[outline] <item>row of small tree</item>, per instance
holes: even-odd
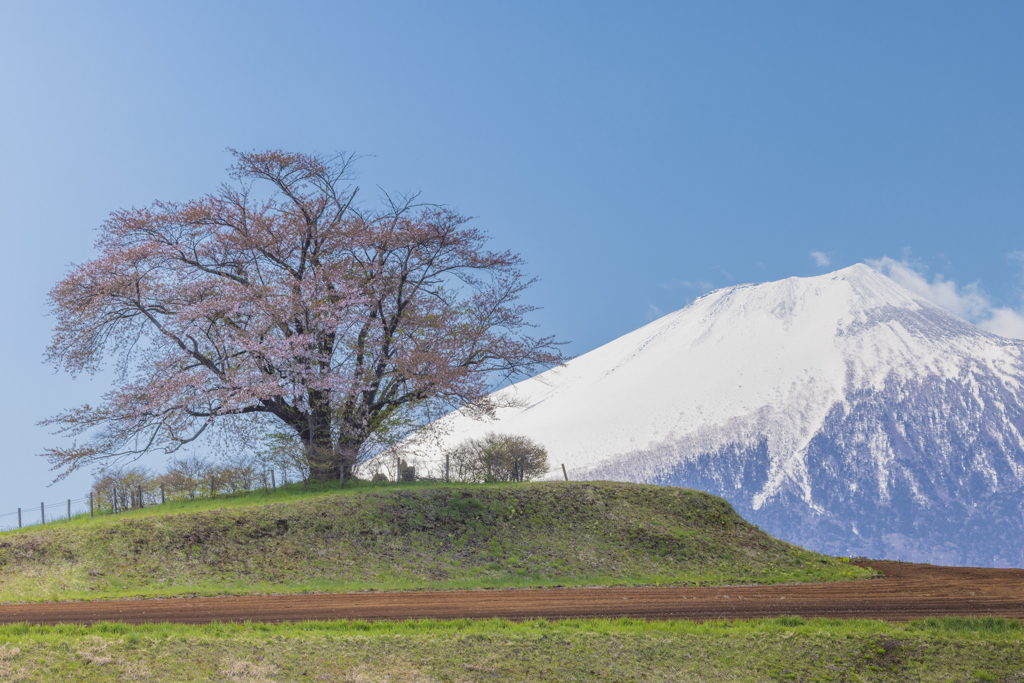
[[[101,509],[117,507],[123,508],[154,504],[167,500],[188,500],[228,493],[244,492],[270,486],[269,475],[257,458],[241,455],[217,464],[197,456],[192,456],[171,460],[164,474],[154,474],[147,468],[138,465],[107,468],[94,478],[91,493],[94,505]]]
[[[255,455],[237,455],[216,463],[194,455],[171,460],[163,474],[155,474],[141,465],[107,468],[94,478],[91,493],[95,506],[104,509],[127,508],[154,504],[167,500],[189,500],[264,489],[288,482],[289,473],[306,488],[311,482],[307,473],[327,470],[315,467],[316,460],[325,456],[314,449],[295,449],[289,441]],[[543,446],[523,436],[491,433],[482,438],[467,440],[447,452],[444,475],[440,471],[440,467],[422,468],[419,478],[447,479],[457,482],[506,482],[531,480],[548,472],[548,455]],[[403,459],[397,479],[409,479],[412,471]],[[375,482],[389,481],[389,476],[379,472],[371,476]],[[277,472],[277,477],[271,477],[270,470]]]

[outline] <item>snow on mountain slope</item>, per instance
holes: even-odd
[[[496,421],[478,422],[458,413],[443,418],[443,447],[492,431],[527,435],[547,446],[555,463],[565,463],[572,478],[600,478],[695,486],[723,495],[754,521],[792,540],[823,550],[986,564],[1024,563],[1024,548],[980,548],[958,551],[954,537],[960,518],[984,519],[976,504],[996,495],[1008,520],[1001,524],[1024,532],[1024,515],[1011,502],[1024,481],[1024,343],[986,333],[913,294],[863,264],[830,274],[722,289],[566,364],[498,392],[516,398],[521,407],[500,409]],[[899,507],[900,528],[873,518],[893,506]],[[941,533],[914,521],[945,514]]]

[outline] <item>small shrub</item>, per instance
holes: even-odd
[[[549,472],[547,451],[543,446],[524,436],[505,434],[496,434],[492,432],[480,439],[467,439],[447,453],[451,479],[455,481],[472,482],[498,481],[503,482],[530,480]]]

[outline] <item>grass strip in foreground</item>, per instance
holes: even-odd
[[[649,622],[638,620],[497,621],[319,622],[277,625],[247,624],[213,624],[208,626],[99,624],[91,627],[10,625],[0,628],[0,681],[121,681],[126,680],[189,681],[534,681],[539,680],[630,681],[1024,681],[1024,623],[1016,620],[949,618],[899,624],[875,621],[804,620],[796,616],[745,622]]]

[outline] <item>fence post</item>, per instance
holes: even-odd
[[[117,501],[117,492],[116,488],[112,488],[112,508],[113,514],[117,514],[118,510]]]
[[[144,504],[142,486],[140,485],[138,486],[139,506],[140,508],[144,508]]]
[[[45,505],[42,501],[41,504],[41,523],[45,525]]]
[[[69,498],[67,501],[67,506],[68,520],[70,523],[71,517],[71,501]]]
[[[90,491],[89,498],[90,511],[90,515],[91,519],[94,515],[94,512],[93,493],[94,492]]]
[[[450,453],[446,451],[445,456],[445,481],[450,484]]]
[[[340,487],[343,488],[345,481],[345,466],[342,462],[339,467],[340,475],[339,479],[340,481]]]
[[[161,498],[161,504],[165,504],[165,488],[163,483],[160,484]]]
[[[22,518],[21,509],[19,506],[18,511],[18,523],[19,529],[22,528]]]
[[[271,476],[271,480],[273,491],[276,492],[276,486],[275,473],[273,469],[271,469],[270,472]]]
[[[565,481],[569,481],[564,463],[561,465],[563,472],[563,476],[564,474]]]

